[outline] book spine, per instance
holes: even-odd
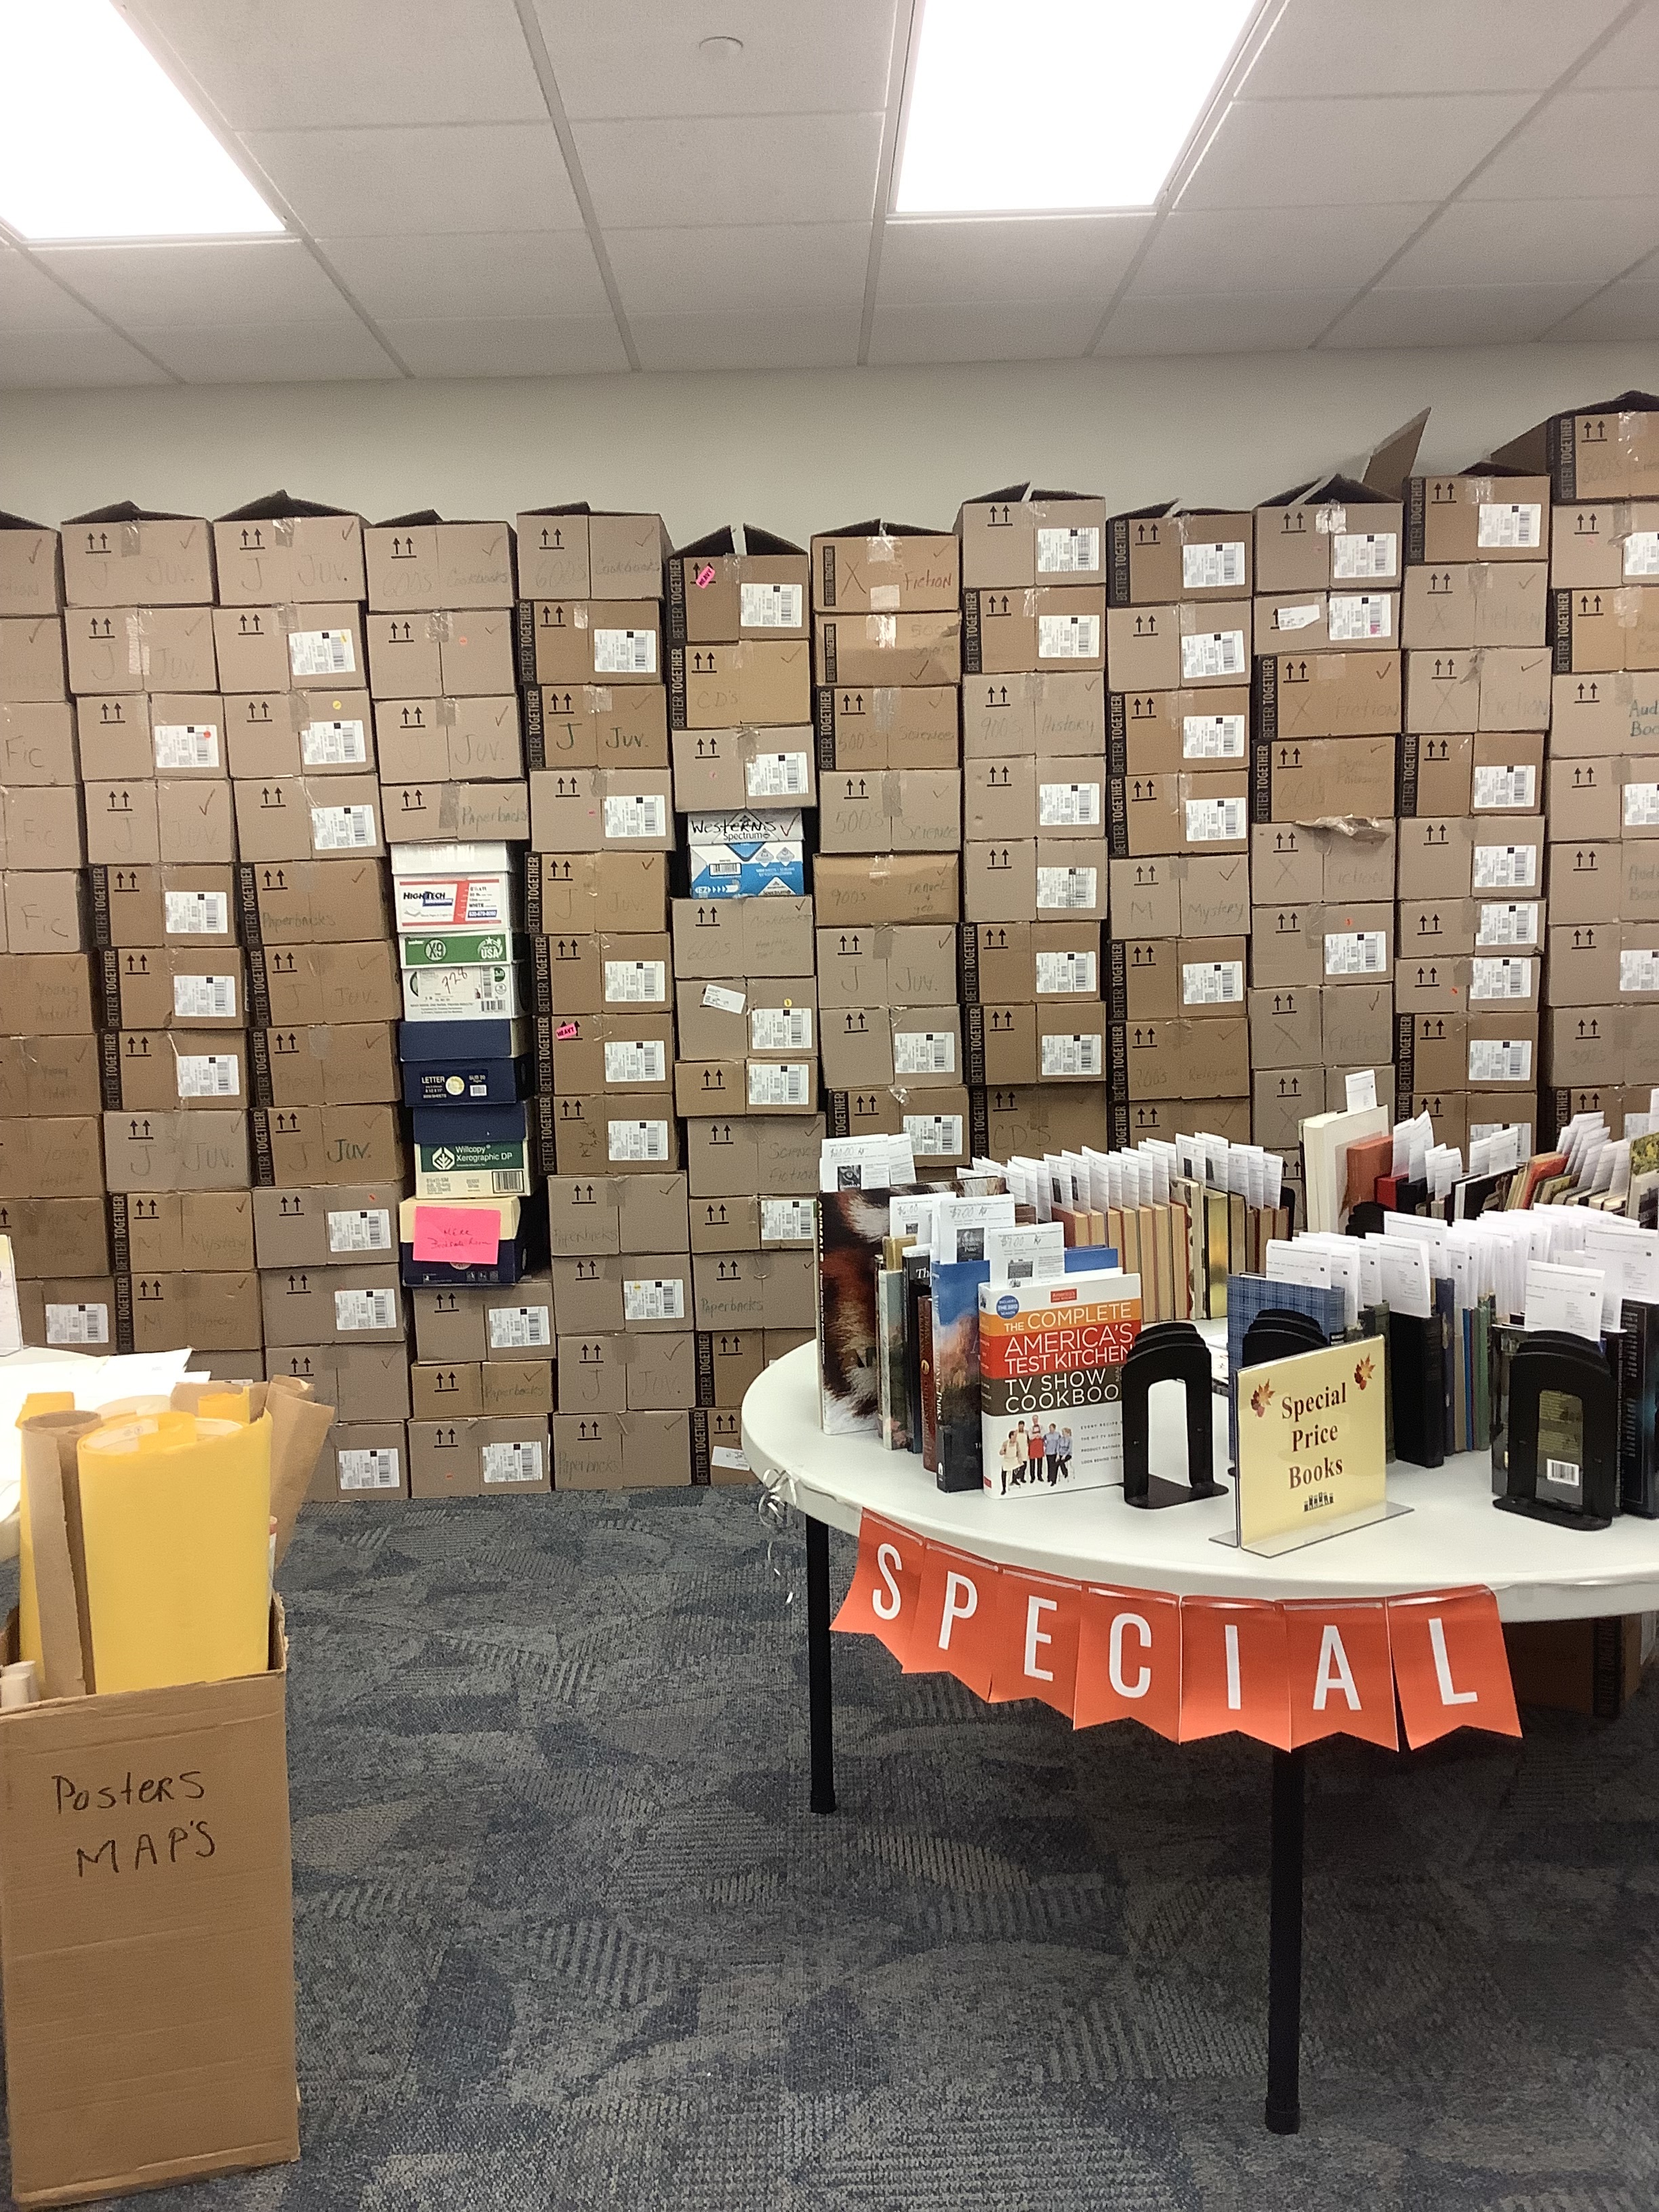
[[[937,1393],[933,1355],[933,1301],[930,1295],[919,1296],[916,1304],[922,1460],[924,1469],[937,1475],[939,1472],[939,1439]]]

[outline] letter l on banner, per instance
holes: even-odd
[[[1408,1742],[1414,1750],[1462,1726],[1516,1736],[1522,1735],[1496,1598],[1488,1589],[1476,1589],[1389,1600],[1387,1607],[1395,1674]]]

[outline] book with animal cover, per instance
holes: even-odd
[[[876,1433],[880,1426],[876,1276],[890,1227],[889,1202],[893,1195],[925,1193],[927,1187],[905,1184],[894,1188],[844,1188],[822,1192],[817,1204],[817,1318],[821,1425],[829,1434]]]
[[[1054,1494],[1121,1485],[1122,1473],[1121,1367],[1141,1326],[1139,1277],[1112,1270],[1067,1275],[1059,1283],[981,1285],[979,1295],[982,1487],[994,1497]]]

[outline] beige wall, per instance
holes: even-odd
[[[1525,346],[1471,349],[1242,356],[887,369],[430,383],[144,388],[0,393],[0,506],[46,521],[118,500],[210,516],[278,487],[379,519],[422,506],[456,517],[509,515],[523,506],[585,498],[596,506],[661,511],[678,543],[736,518],[796,537],[879,513],[901,521],[948,527],[961,499],[1016,480],[1103,493],[1116,510],[1165,498],[1243,506],[1355,458],[1423,405],[1433,405],[1421,458],[1429,470],[1462,467],[1551,410],[1659,381],[1659,348],[1641,345]]]

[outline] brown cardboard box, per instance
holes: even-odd
[[[46,616],[57,613],[63,605],[62,561],[58,532],[9,514],[0,516],[0,616]]]
[[[876,1087],[866,1090],[830,1092],[825,1120],[831,1135],[908,1134],[920,1175],[934,1177],[968,1162],[972,1133],[973,1095],[964,1089],[930,1091],[921,1095],[897,1087]]]
[[[1220,1098],[1240,1096],[1240,1085],[1248,1082],[1249,1032],[1244,1014],[1196,1021],[1180,1017],[1170,1021],[1111,1024],[1107,1033],[1108,1087],[1115,1099]]]
[[[75,709],[64,700],[19,702],[0,701],[0,786],[11,792],[28,786],[46,787],[72,785],[77,779],[77,754],[75,732]]]
[[[374,1267],[289,1268],[261,1273],[258,1279],[263,1310],[264,1343],[272,1346],[402,1342],[406,1334],[406,1319],[397,1260]]]
[[[815,617],[815,664],[820,680],[830,686],[944,685],[960,684],[963,675],[963,617],[955,611],[873,613]],[[694,716],[690,716],[693,726],[702,726]],[[707,726],[720,726],[711,717]]]
[[[1320,1066],[1282,1068],[1258,1065],[1252,1075],[1251,1122],[1253,1141],[1285,1154],[1300,1144],[1301,1122],[1324,1109],[1324,1068]]]
[[[1551,758],[1610,757],[1650,750],[1659,738],[1659,678],[1637,672],[1588,677],[1557,676],[1552,681]]]
[[[98,1040],[85,1035],[0,1037],[0,1118],[11,1119],[31,1115],[96,1115],[103,1109]]]
[[[1625,1079],[1626,1067],[1621,1010],[1614,1004],[1598,1006],[1566,1006],[1546,1007],[1541,1017],[1541,1051],[1545,1081],[1555,1087],[1620,1084]]]
[[[519,1358],[489,1360],[480,1367],[481,1401],[485,1419],[537,1417],[545,1421],[554,1412],[556,1396],[553,1364],[548,1359]]]
[[[1100,997],[1101,992],[1100,928],[1093,921],[1078,921],[976,924],[962,933],[962,991],[964,1003]]]
[[[0,617],[0,696],[13,703],[56,702],[68,698],[69,690],[65,671],[64,630],[62,619],[56,615],[46,617]]]
[[[1104,669],[1105,597],[1102,586],[1050,585],[1012,590],[984,589],[963,594],[962,643],[963,679],[1063,668]]]
[[[816,1203],[811,1197],[757,1197],[701,1200],[690,1208],[690,1231],[692,1255],[781,1249],[810,1250],[815,1246]]]
[[[1625,888],[1622,849],[1619,845],[1590,843],[1552,846],[1549,856],[1549,912],[1553,921],[1572,924],[1611,922],[1619,920]]]
[[[820,1046],[825,1082],[834,1090],[898,1084],[917,1090],[958,1085],[963,1077],[963,1024],[958,1009],[952,1006],[922,1008],[834,1008],[823,1023]]]
[[[122,1313],[134,1352],[162,1351],[186,1343],[201,1351],[229,1350],[261,1340],[260,1279],[252,1272],[206,1272],[192,1266],[183,1272],[160,1274],[137,1273],[117,1281],[118,1311]]]
[[[676,1251],[689,1249],[687,1182],[684,1173],[658,1173],[581,1178],[560,1176],[549,1179],[547,1193],[551,1249],[556,1255],[568,1257],[597,1256],[629,1251]]]
[[[309,1495],[311,1502],[375,1500],[397,1501],[407,1497],[406,1434],[403,1423],[337,1423],[327,1437]]]
[[[1036,846],[1034,837],[1009,842],[994,841],[966,843],[962,854],[962,901],[964,920],[972,924],[1030,924],[1036,920]],[[816,875],[821,893],[824,870],[820,860]]]
[[[524,842],[530,834],[529,793],[526,781],[487,781],[456,783],[381,783],[381,798],[385,835],[388,846],[440,840],[469,842]]]
[[[412,1419],[407,1429],[411,1498],[434,1498],[547,1492],[551,1486],[547,1421],[539,1418],[471,1418],[428,1422]]]
[[[1122,859],[1150,854],[1212,854],[1218,848],[1248,848],[1250,777],[1243,769],[1223,769],[1208,773],[1109,779],[1109,833],[1113,858]]]
[[[125,606],[106,611],[75,611],[64,616],[63,635],[67,654],[69,688],[72,694],[210,693],[220,691],[211,613],[206,605]],[[34,690],[21,696],[56,696]]]
[[[1488,647],[1541,647],[1546,641],[1549,572],[1545,563],[1510,562],[1413,567],[1406,572],[1401,638],[1407,648],[1470,650]]]
[[[374,1185],[259,1188],[250,1194],[252,1231],[258,1267],[262,1270],[331,1268],[383,1265],[397,1246],[396,1219],[404,1189],[401,1184],[386,1188]]]
[[[955,853],[962,842],[962,775],[957,770],[900,769],[884,771],[835,771],[823,778],[819,821],[820,849],[823,854]]]
[[[814,869],[815,911],[818,927],[928,922],[954,922],[960,910],[957,856],[954,854],[820,858]],[[676,931],[677,963],[680,974],[690,973],[680,954],[681,938]],[[750,905],[762,902],[733,902]]]
[[[640,1094],[599,1094],[544,1097],[537,1103],[544,1173],[589,1176],[636,1173],[658,1176],[679,1166],[678,1126],[665,1099],[647,1099]]]
[[[349,1022],[393,1022],[402,1015],[403,1005],[396,945],[388,940],[295,945],[266,945],[255,960],[251,985],[254,1022],[260,1026]]]
[[[1402,1011],[1395,1016],[1396,1097],[1410,1097],[1422,1092],[1462,1091],[1468,1085],[1468,1017],[1464,1014],[1413,1013]]]
[[[678,1060],[674,1065],[674,1102],[677,1113],[709,1115],[714,1113],[809,1115],[816,1113],[817,1102],[817,1061],[814,1057],[789,1060]]]
[[[26,872],[12,869],[3,878],[3,924],[0,930],[0,945],[13,954],[72,953],[87,950],[90,943],[89,921],[78,872]]]
[[[666,1093],[671,1085],[675,1051],[673,1014],[627,1008],[610,1012],[565,1016],[555,1024],[551,1052],[553,1088],[559,1093],[580,1094],[604,1091],[630,1093]]]
[[[234,878],[244,939],[250,946],[309,945],[343,941],[362,942],[391,935],[384,865],[376,860],[341,856],[274,865],[244,865]],[[180,898],[195,886],[193,878],[181,885]]]
[[[345,1106],[274,1109],[253,1114],[252,1136],[256,1173],[251,1179],[267,1186],[285,1187],[335,1183],[354,1187],[368,1182],[403,1182],[406,1169],[398,1108],[386,1103]]]
[[[1359,483],[1337,477],[1256,507],[1255,515],[1255,592],[1263,593],[1322,590],[1330,585],[1358,582],[1398,583],[1401,572],[1402,506]]]
[[[557,1343],[556,1366],[559,1409],[563,1415],[622,1413],[627,1409],[627,1364],[623,1357],[624,1340],[619,1335],[562,1336]],[[658,1340],[638,1340],[672,1346],[683,1340],[674,1336]]]
[[[1106,520],[1103,500],[1073,494],[1036,493],[1028,485],[1010,488],[1010,496],[993,496],[964,504],[957,514],[957,532],[961,543],[962,583],[965,588],[1037,586],[1058,577],[1081,583],[1104,584]]]
[[[323,778],[273,778],[234,784],[237,836],[244,862],[297,862],[331,856],[362,859],[384,853],[379,786],[375,777],[337,775]]]
[[[626,933],[607,932],[538,937],[532,941],[533,988],[538,1015],[618,1012],[630,1006],[644,1011],[666,1010],[672,1003],[673,973],[672,939],[665,933]]]
[[[228,744],[224,700],[215,691],[79,699],[76,703],[82,775],[87,780],[104,782],[160,775],[222,781],[226,775]]]
[[[1072,837],[1098,840],[1103,833],[1106,813],[1104,761],[1073,757],[1010,756],[1000,758],[977,758],[969,763],[963,777],[963,832],[968,842],[1007,837]]]
[[[1478,827],[1472,817],[1420,817],[1400,823],[1397,839],[1397,889],[1401,902],[1423,899],[1463,899],[1471,896],[1474,842]]]
[[[757,804],[811,807],[818,803],[815,774],[813,732],[808,728],[675,731],[672,742],[674,802],[680,811],[746,811]]]
[[[248,1189],[252,1182],[247,1115],[240,1110],[220,1107],[184,1111],[105,1112],[102,1127],[105,1173],[111,1192],[149,1192]]]
[[[521,781],[526,769],[517,699],[507,694],[459,698],[434,696],[375,702],[373,712],[381,782]]]
[[[659,599],[664,596],[664,568],[670,542],[659,515],[593,512],[585,504],[538,508],[518,515],[516,524],[519,592],[526,597]]]
[[[517,680],[526,684],[560,686],[596,684],[619,687],[643,684],[660,686],[663,681],[663,642],[660,610],[655,600],[520,600],[519,604]],[[396,690],[382,696],[408,696]]]
[[[252,605],[244,603],[222,605],[212,611],[212,627],[220,690],[238,693],[281,693],[296,686],[337,684],[349,678],[356,689],[362,686],[367,664],[361,612],[356,602]]]
[[[1172,1018],[1181,1012],[1182,967],[1179,938],[1126,939],[1114,934],[1106,945],[1109,974],[1105,1000],[1110,1018],[1118,1022]]]
[[[1395,831],[1393,821],[1356,823],[1351,830],[1308,823],[1257,823],[1251,828],[1251,895],[1257,904],[1375,903],[1393,897],[1395,882]]]
[[[680,1253],[555,1258],[551,1263],[553,1302],[561,1331],[576,1334],[627,1331],[649,1334],[692,1328],[692,1275],[689,1254]]]
[[[1632,583],[1607,590],[1557,590],[1551,594],[1551,633],[1556,675],[1659,669],[1659,590]]]
[[[632,854],[673,849],[674,839],[672,778],[664,769],[548,769],[530,775],[531,840],[538,852],[575,854],[618,850]]]
[[[1549,470],[1557,499],[1564,501],[1659,495],[1659,446],[1656,446],[1655,403],[1650,394],[1632,390],[1600,404],[1552,416],[1498,452],[1494,459],[1517,469]]]
[[[1400,739],[1399,807],[1401,815],[1451,815],[1503,812],[1536,813],[1543,786],[1545,738],[1540,732],[1479,732],[1437,736],[1405,735]],[[1505,573],[1517,574],[1530,573],[1518,568]]]
[[[805,550],[766,532],[742,526],[718,532],[676,552],[668,567],[668,633],[675,643],[732,643],[749,637],[807,637],[811,567]]]
[[[963,1069],[969,1081],[975,1085],[1035,1083],[1038,1073],[1037,1010],[1034,1002],[991,1002],[965,1009]],[[1097,1001],[1091,1010],[1097,1015],[1103,1012]]]
[[[813,536],[811,544],[812,602],[816,611],[848,615],[955,611],[959,603],[961,580],[960,550],[955,534],[927,532],[877,520]]]
[[[1286,653],[1258,660],[1255,678],[1255,731],[1257,737],[1272,740],[1390,733],[1401,726],[1401,656],[1389,653],[1359,653],[1339,651]]]
[[[698,1255],[693,1261],[696,1320],[699,1330],[758,1329],[769,1322],[776,1327],[805,1328],[813,1325],[818,1267],[813,1252],[799,1250],[763,1251],[752,1250]]]
[[[100,1156],[99,1122],[95,1115],[0,1120],[0,1196],[8,1200],[101,1198],[106,1184],[104,1164]]]
[[[311,1382],[317,1398],[335,1406],[337,1418],[343,1423],[386,1423],[407,1420],[410,1412],[409,1364],[406,1347],[400,1344],[356,1344],[271,1349],[265,1364],[268,1376],[288,1376]]]
[[[1255,823],[1315,822],[1338,816],[1374,819],[1389,817],[1395,809],[1396,739],[1392,736],[1322,739],[1259,741],[1252,749],[1252,811]]]
[[[95,1028],[89,957],[84,954],[11,954],[0,956],[0,1006],[4,1006],[6,1029],[20,1035],[74,1036],[88,1034]]]
[[[252,1194],[245,1189],[168,1193],[152,1195],[114,1194],[109,1203],[114,1271],[118,1275],[179,1274],[197,1267],[215,1275],[247,1275],[256,1265]],[[257,1322],[252,1340],[258,1340]]]
[[[1251,1065],[1257,1071],[1318,1070],[1322,1064],[1322,995],[1318,987],[1293,985],[1250,989],[1248,1012]],[[1302,1097],[1300,1089],[1291,1094],[1280,1090],[1275,1096]]]
[[[846,926],[817,931],[817,978],[820,1007],[826,1013],[833,1006],[945,1003],[956,995],[957,930],[951,925],[882,925]],[[759,902],[736,902],[742,906]]]
[[[15,1267],[21,1279],[40,1279],[67,1271],[74,1274],[102,1275],[111,1272],[111,1247],[104,1200],[101,1196],[75,1197],[0,1197],[0,1234],[10,1237]]]
[[[1250,953],[1252,984],[1259,987],[1347,988],[1351,984],[1386,981],[1393,968],[1393,906],[1289,905],[1257,908]]]
[[[810,975],[793,978],[731,978],[723,982],[686,981],[678,986],[678,1036],[680,1054],[693,1060],[738,1060],[750,1056],[798,1058],[817,1048],[817,980]]]
[[[690,1417],[685,1412],[638,1412],[616,1414],[580,1415],[556,1414],[551,1425],[556,1490],[604,1490],[689,1486],[691,1481]]]
[[[1466,1080],[1469,1088],[1536,1090],[1539,1079],[1540,1015],[1535,1006],[1530,1012],[1510,1007],[1499,1012],[1485,1012],[1474,1007],[1469,1013]],[[1530,1099],[1522,1110],[1530,1111]]]
[[[410,1388],[413,1417],[422,1421],[440,1421],[480,1416],[483,1409],[480,1363],[410,1364]]]
[[[79,795],[72,786],[60,788],[27,786],[0,793],[0,868],[17,872],[68,871],[80,867],[86,858]]]
[[[71,607],[116,607],[139,603],[154,605],[208,604],[215,598],[215,571],[209,526],[204,520],[149,514],[127,504],[73,517],[63,527],[62,552],[65,603]]]
[[[502,522],[443,520],[427,511],[363,530],[368,602],[372,609],[391,611],[458,608],[505,609],[512,605],[514,594],[513,532]]]
[[[220,517],[211,526],[221,606],[258,606],[319,601],[362,601],[367,592],[361,518],[336,510],[299,511],[281,494]]]
[[[412,1296],[418,1354],[424,1361],[490,1363],[499,1358],[550,1362],[554,1356],[554,1291],[551,1279],[544,1274],[526,1278],[518,1285],[416,1291]]]
[[[945,769],[957,766],[962,754],[959,694],[956,685],[940,684],[927,686],[820,687],[815,695],[818,767],[825,774],[831,769],[878,770],[891,768]]]
[[[971,679],[962,687],[963,753],[965,759],[1045,754],[1096,757],[1105,750],[1108,696],[1105,676],[1092,671],[1070,669],[1010,673]]]
[[[1565,844],[1589,840],[1618,842],[1620,836],[1624,763],[1612,759],[1587,759],[1567,757],[1551,760],[1547,773],[1544,812],[1552,844]]]
[[[116,1322],[116,1285],[111,1277],[60,1278],[19,1283],[18,1291],[23,1341],[26,1346],[109,1352],[119,1348]]]
[[[1114,690],[1109,696],[1108,768],[1112,775],[1152,775],[1244,765],[1248,763],[1250,697],[1247,684],[1230,689],[1123,691]]]
[[[813,902],[807,898],[765,897],[725,900],[676,900],[672,902],[674,975],[682,981],[717,980],[722,976],[790,977],[811,973]],[[923,878],[939,871],[944,863],[922,860],[892,861],[891,868],[915,871]],[[832,869],[852,871],[890,864],[842,860],[827,864]],[[825,866],[818,868],[819,898],[823,900]]]
[[[1111,690],[1123,692],[1238,685],[1249,678],[1253,612],[1249,600],[1235,599],[1216,605],[1188,601],[1166,605],[1112,605],[1107,615],[1107,653]]]
[[[688,1182],[692,1199],[751,1194],[760,1190],[782,1195],[816,1192],[819,1148],[825,1132],[823,1115],[800,1119],[755,1115],[687,1121],[685,1135]]]
[[[245,1031],[235,1030],[196,1032],[182,1030],[106,1032],[103,1039],[105,1104],[107,1110],[158,1112],[218,1110],[233,1104],[246,1105],[250,1097]]]
[[[389,1023],[337,1024],[256,1029],[249,1038],[252,1103],[258,1107],[333,1106],[395,1102],[403,1095],[394,1027]]]
[[[1172,502],[1112,517],[1108,524],[1108,587],[1114,607],[1138,606],[1162,601],[1248,597],[1252,591],[1254,518],[1251,514],[1203,509],[1182,510]]]
[[[1533,1013],[1537,1009],[1541,962],[1532,954],[1504,952],[1474,956],[1419,955],[1397,961],[1395,974],[1395,1002],[1401,1011],[1488,1012],[1502,1006]]]
[[[1473,652],[1449,649],[1406,654],[1405,726],[1414,732],[1437,735],[1476,730],[1535,732],[1545,726],[1549,708],[1550,656],[1547,648],[1487,648]]]
[[[210,953],[207,949],[177,943],[163,947],[109,948],[100,956],[103,1024],[112,1029],[157,1030],[186,1025],[204,1030],[241,1027],[248,1019],[245,960],[239,950]]]
[[[366,625],[370,690],[375,700],[398,701],[440,696],[453,699],[504,695],[513,687],[518,671],[519,629],[513,613],[504,608],[437,611],[422,615],[370,614]]]
[[[1377,588],[1361,591],[1279,593],[1254,600],[1254,652],[1258,655],[1277,655],[1333,650],[1389,652],[1398,649],[1401,635],[1400,593]]]
[[[1368,983],[1323,989],[1321,994],[1322,1061],[1327,1067],[1387,1065],[1393,1054],[1394,993],[1389,983]]]
[[[1477,468],[1453,477],[1413,477],[1407,484],[1407,558],[1408,564],[1474,562],[1547,562],[1550,485],[1547,477],[1522,475],[1498,466],[1486,473]]]
[[[1628,919],[1650,920],[1659,914],[1659,845],[1650,839],[1631,842],[1627,840],[1619,850],[1620,862],[1618,890],[1620,911]],[[1564,913],[1559,917],[1564,920],[1571,918]],[[1599,848],[1588,848],[1592,854]],[[1575,858],[1579,848],[1574,848]]]
[[[1634,921],[1622,924],[1616,921],[1607,923],[1554,924],[1548,930],[1548,994],[1553,1009],[1614,1006],[1620,995],[1622,974],[1629,972],[1633,984],[1645,983],[1651,973],[1642,956],[1644,939],[1651,940],[1657,933],[1652,927]],[[1627,939],[1637,957],[1626,969],[1620,956]]]
[[[1659,510],[1652,503],[1589,498],[1565,504],[1559,502],[1552,508],[1549,574],[1552,586],[1609,590],[1633,580],[1626,567],[1639,569],[1646,556],[1644,540],[1659,528]]]
[[[532,933],[607,931],[660,934],[668,927],[666,861],[662,853],[611,850],[573,854],[533,853],[526,856],[526,927]]]
[[[1253,927],[1249,862],[1244,853],[1201,857],[1157,856],[1110,861],[1112,933],[1127,938],[1211,937],[1249,934]]]
[[[724,1407],[740,1407],[746,1391],[767,1365],[764,1331],[758,1329],[722,1330],[700,1334],[696,1340],[699,1363],[699,1402]]]
[[[805,640],[747,639],[737,644],[672,647],[668,657],[668,708],[671,729],[725,729],[744,725],[768,727],[799,726],[811,720],[811,650]],[[895,681],[898,672],[890,666],[877,676],[862,677],[848,671],[848,681]],[[916,681],[950,681],[942,676],[927,675]],[[907,621],[941,619],[934,617],[905,617]]]
[[[1051,1085],[1040,1086],[997,1086],[976,1094],[972,1144],[975,1153],[1006,1159],[1010,1152],[1035,1153],[1087,1146],[1104,1147],[1110,1139],[1104,1087]]]
[[[1158,941],[1154,971],[1162,971],[1157,988],[1149,995],[1147,965],[1144,958],[1137,978],[1133,954],[1154,950],[1142,939],[1129,947],[1126,971],[1126,1000],[1129,979],[1135,978],[1134,997],[1142,1001],[1164,995],[1164,981],[1167,977],[1169,1005],[1127,1004],[1114,1018],[1133,1018],[1140,1012],[1174,1013],[1194,1019],[1237,1014],[1244,1006],[1249,940],[1242,936]]]
[[[1098,1002],[1081,1002],[1063,1007],[1041,1004],[1036,1009],[1036,1074],[1038,1083],[1084,1081],[1098,1082],[1104,1078],[1106,1063],[1107,1009]]]

